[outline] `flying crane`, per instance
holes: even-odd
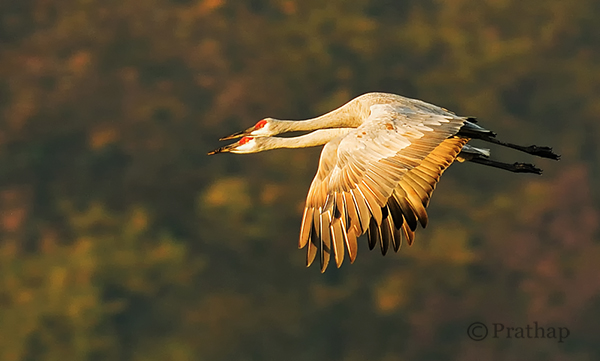
[[[210,151],[208,155],[227,152],[242,154],[281,148],[300,148],[324,145],[320,158],[317,173],[309,189],[303,214],[299,240],[299,248],[307,247],[307,267],[312,264],[318,252],[320,256],[321,273],[325,271],[332,255],[338,268],[343,262],[346,251],[352,264],[357,256],[357,238],[366,233],[370,250],[379,244],[384,256],[390,247],[398,252],[403,238],[410,246],[414,242],[415,232],[419,224],[424,228],[428,223],[426,208],[442,173],[455,161],[469,161],[515,172],[542,174],[533,164],[519,163],[508,164],[489,159],[490,151],[466,144],[473,138],[522,151],[536,156],[558,160],[560,156],[547,147],[517,145],[496,140],[495,133],[478,125],[475,118],[459,116],[443,108],[418,100],[387,93],[368,93],[355,98],[339,108],[316,118],[301,121],[281,120],[266,118],[245,130],[220,139],[223,140],[241,138],[238,142]],[[293,131],[313,131],[302,136],[283,138],[274,136]]]

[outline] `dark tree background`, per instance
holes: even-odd
[[[600,121],[600,2],[593,0],[353,0],[21,0],[0,2],[0,360],[69,360],[595,360],[600,359],[600,192]],[[321,114],[367,91],[387,91],[422,99],[477,118],[508,141],[551,145],[563,156],[560,162],[534,159],[546,172],[541,176],[510,174],[472,164],[455,164],[444,176],[430,204],[430,227],[417,233],[416,245],[384,258],[361,243],[357,263],[320,274],[317,268],[304,269],[304,253],[296,249],[302,205],[317,164],[319,149],[273,151],[254,155],[205,156],[219,145],[217,138],[247,127],[266,116],[300,119]],[[551,339],[492,339],[476,342],[466,336],[467,325],[477,321],[519,327],[534,324],[569,327],[571,335],[563,344]],[[495,159],[531,162],[530,156],[494,147]]]

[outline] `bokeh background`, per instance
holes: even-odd
[[[5,361],[56,360],[594,360],[600,359],[600,121],[600,2],[594,0],[63,0],[0,1],[0,359]],[[361,242],[357,263],[320,274],[318,267],[304,268],[304,252],[296,249],[303,200],[317,166],[319,149],[273,151],[252,155],[206,156],[206,152],[222,145],[217,138],[248,127],[265,116],[296,120],[318,115],[368,91],[386,91],[419,98],[477,118],[509,142],[552,146],[563,157],[559,163],[493,147],[496,160],[534,162],[546,171],[543,176],[514,174],[473,164],[455,164],[445,173],[430,205],[430,226],[418,232],[415,245],[384,257]],[[489,339],[477,343],[467,337],[467,326],[475,321],[518,327],[534,324],[568,327],[572,334],[563,344],[551,339]]]

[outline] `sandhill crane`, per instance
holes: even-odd
[[[411,246],[418,223],[424,228],[428,222],[426,209],[434,189],[442,174],[454,160],[470,161],[516,172],[541,174],[541,170],[530,164],[518,163],[510,164],[489,160],[489,151],[465,144],[471,139],[478,139],[505,146],[545,158],[560,159],[549,147],[521,146],[496,140],[494,133],[477,125],[474,118],[458,116],[447,110],[422,101],[385,93],[367,93],[352,100],[341,107],[317,118],[301,121],[290,121],[265,118],[252,127],[222,139],[242,138],[237,142],[212,151],[209,155],[223,152],[242,153],[254,153],[275,148],[300,148],[324,145],[317,172],[308,191],[299,238],[299,248],[307,247],[307,266],[311,266],[318,252],[320,256],[321,273],[325,271],[332,253],[338,268],[342,264],[346,250],[352,264],[357,256],[357,238],[366,232],[370,250],[380,243],[382,254],[386,254],[390,246],[397,252],[403,239]],[[299,137],[280,138],[273,135],[299,130],[316,131]]]

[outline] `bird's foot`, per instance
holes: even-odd
[[[560,159],[560,155],[556,154],[553,152],[551,147],[533,145],[526,148],[526,152],[530,154],[546,158],[555,159],[553,160],[558,160]]]
[[[512,169],[510,170],[516,173],[532,173],[541,175],[543,171],[532,164],[526,163],[519,163],[517,162],[512,164]]]

